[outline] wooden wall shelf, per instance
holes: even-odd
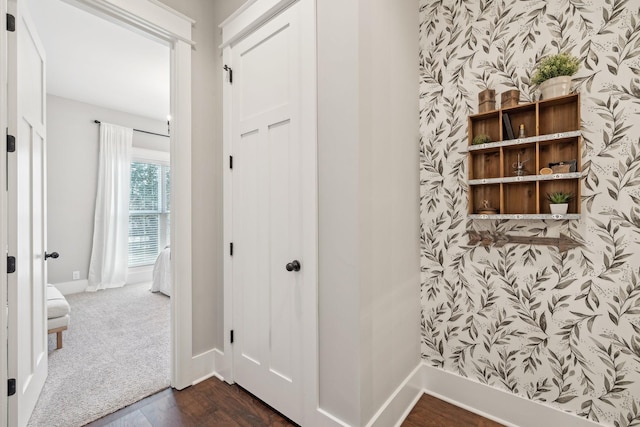
[[[572,214],[568,213],[563,215],[559,214],[470,214],[467,216],[471,219],[496,219],[500,220],[509,219],[537,220],[577,220],[581,218],[581,214]]]
[[[580,130],[580,94],[568,95],[469,116],[468,123],[469,217],[475,219],[580,219],[580,192],[582,136]],[[569,204],[568,214],[563,215],[551,214],[546,194],[557,191],[570,192],[575,196]],[[557,171],[550,174],[540,174],[540,170],[562,162],[566,163],[575,162],[572,170]],[[473,138],[481,134],[487,134],[493,142],[472,146]],[[520,124],[524,124],[526,136],[508,140],[508,134],[519,135]],[[482,214],[478,213],[487,205],[498,210],[495,214]],[[513,166],[519,160],[525,164],[519,176]],[[510,121],[511,129],[507,129]]]

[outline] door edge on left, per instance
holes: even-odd
[[[3,253],[0,259],[0,280],[0,301],[4,302],[4,309],[0,319],[0,384],[7,384],[8,378],[8,370],[7,359],[8,355],[7,342],[7,290],[8,282],[6,273],[7,269],[6,249],[8,244],[7,233],[7,192],[6,171],[7,159],[6,149],[1,149],[0,154],[0,171],[0,188],[2,192],[0,199],[0,248],[3,248]],[[0,29],[0,130],[5,136],[8,124],[7,109],[8,102],[7,87],[7,63],[8,59],[7,46],[7,22],[5,18],[7,13],[7,0],[0,0],[0,15],[2,23]],[[8,396],[3,391],[0,395],[0,427],[6,426],[8,421]]]

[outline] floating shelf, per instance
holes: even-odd
[[[578,179],[582,176],[581,172],[574,172],[572,173],[553,174],[545,175],[527,175],[510,177],[498,178],[475,179],[467,181],[469,185],[478,185],[522,182],[529,182],[546,181],[568,179]]]
[[[581,136],[581,131],[572,131],[568,132],[564,132],[546,135],[535,136],[526,138],[522,138],[511,140],[491,142],[482,144],[470,145],[467,149],[468,152],[473,151],[480,151],[503,147],[514,147],[520,145],[530,144],[540,142],[564,140]]]
[[[510,220],[514,219],[521,220],[578,220],[581,218],[581,214],[563,214],[565,215],[557,214],[469,214],[467,218],[474,219],[505,220]]]

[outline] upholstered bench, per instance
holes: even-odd
[[[48,334],[57,333],[57,349],[62,349],[62,332],[68,328],[70,317],[70,307],[65,298],[55,286],[48,284],[46,288],[47,308],[47,316]]]

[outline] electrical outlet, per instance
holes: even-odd
[[[75,280],[79,280],[80,278],[80,272],[78,271],[73,271],[72,276],[74,281]]]

